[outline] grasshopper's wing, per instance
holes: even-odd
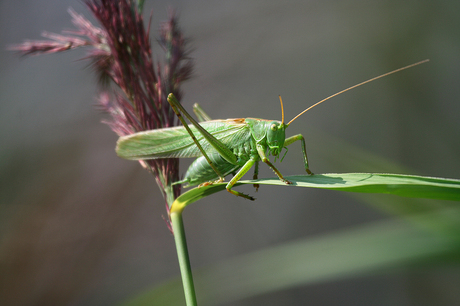
[[[116,151],[118,156],[128,159],[138,160],[142,159],[173,158],[198,157],[202,155],[190,136],[184,127],[176,127],[145,131],[126,136],[120,137],[117,143]],[[245,124],[244,119],[228,119],[226,120],[214,120],[200,123],[200,125],[210,133],[217,139],[230,148],[237,146],[246,141],[250,134],[248,126]],[[216,151],[193,125],[188,125],[206,152],[214,153]]]

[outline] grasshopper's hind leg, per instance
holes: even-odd
[[[229,182],[226,187],[227,191],[237,196],[239,196],[253,201],[256,199],[252,197],[243,193],[233,190],[232,188],[251,168],[255,163],[259,163],[256,160],[251,158],[252,159],[249,159]]]
[[[198,140],[196,138],[183,117],[182,116],[181,112],[186,116],[193,125],[212,147],[226,160],[234,165],[238,165],[237,158],[231,150],[225,145],[206,130],[197,122],[193,118],[183,107],[177,100],[171,92],[167,99],[175,113],[182,123],[197,147],[205,158],[211,167],[218,176],[220,182],[224,181],[224,177],[210,159]]]

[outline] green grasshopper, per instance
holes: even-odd
[[[251,196],[231,189],[254,165],[254,179],[258,179],[258,169],[259,161],[264,162],[273,170],[280,180],[287,184],[291,184],[270,161],[266,154],[279,158],[282,148],[286,149],[281,161],[287,153],[287,147],[296,141],[300,141],[303,155],[305,170],[308,174],[313,175],[309,168],[304,136],[300,134],[286,138],[285,133],[286,128],[295,120],[310,109],[333,97],[352,89],[383,77],[428,61],[428,59],[420,62],[397,69],[368,80],[343,90],[316,103],[304,110],[287,123],[284,123],[284,110],[281,98],[282,121],[253,118],[244,118],[220,120],[209,120],[199,123],[187,112],[172,94],[168,94],[168,101],[183,125],[175,127],[145,131],[122,137],[117,142],[116,153],[122,158],[134,160],[144,160],[162,158],[181,158],[198,157],[187,170],[183,180],[173,183],[178,184],[188,183],[188,186],[197,185],[201,186],[224,181],[224,177],[232,173],[233,177],[226,186],[227,191],[233,194],[251,200],[255,200]],[[181,113],[185,115],[191,123],[190,127],[184,120]],[[259,185],[254,185],[257,189]]]

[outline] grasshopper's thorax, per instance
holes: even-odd
[[[252,134],[257,144],[266,147],[270,155],[279,157],[280,152],[284,146],[286,125],[279,121],[273,120],[274,121],[268,120],[251,118],[247,118],[245,121],[249,126]]]

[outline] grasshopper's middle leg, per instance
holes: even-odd
[[[285,139],[284,145],[285,147],[299,140],[301,141],[301,146],[304,158],[305,170],[308,174],[312,175],[314,174],[310,171],[308,161],[306,149],[305,141],[304,137],[300,134],[298,134]]]
[[[256,180],[258,179],[259,165],[259,161],[258,159],[255,163],[255,165],[253,179]],[[253,185],[256,190],[256,192],[257,192],[260,186],[258,185],[260,184],[253,184]]]
[[[230,181],[227,185],[226,187],[227,191],[237,196],[239,196],[253,201],[256,199],[252,197],[243,193],[233,190],[232,188],[251,168],[254,164],[258,163],[258,159],[257,162],[253,157],[246,162]]]

